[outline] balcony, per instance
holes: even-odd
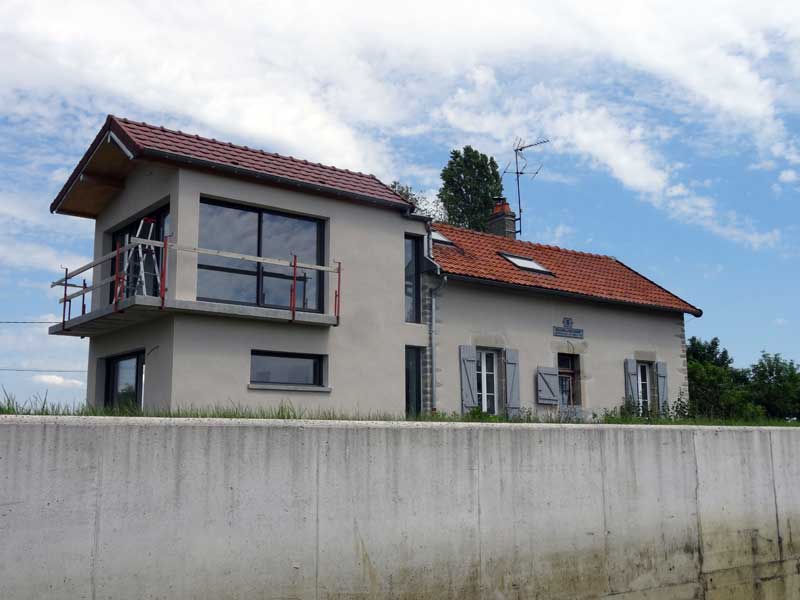
[[[296,255],[290,261],[201,248],[183,247],[169,241],[164,242],[128,236],[124,244],[119,244],[115,250],[72,271],[65,269],[64,277],[51,283],[51,287],[64,288],[60,299],[62,322],[49,328],[49,334],[86,337],[99,336],[177,313],[267,321],[326,327],[337,326],[340,321],[341,289],[341,262],[326,266],[298,262]],[[186,252],[279,267],[289,270],[290,274],[285,277],[291,281],[289,302],[287,307],[274,307],[176,299],[167,288],[169,259],[172,254]],[[303,284],[305,271],[321,271],[328,284],[334,286],[333,313],[310,312],[298,307],[298,283]],[[98,267],[103,271],[106,265],[111,265],[111,275],[93,283],[79,278]],[[87,310],[87,302],[95,294],[107,295],[108,301],[94,302],[99,308]],[[80,315],[73,316],[80,305]]]

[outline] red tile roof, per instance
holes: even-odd
[[[433,258],[447,274],[598,299],[682,312],[698,316],[703,312],[612,257],[563,249],[559,247],[515,240],[500,236],[478,232],[436,222],[432,227],[454,244],[433,243]],[[537,273],[521,269],[503,257],[501,253],[532,259],[553,274]]]
[[[135,158],[151,158],[197,168],[223,171],[233,176],[250,177],[267,180],[274,184],[311,189],[320,192],[407,210],[411,205],[373,175],[341,169],[247,147],[232,144],[109,115],[104,126],[87,153],[86,159],[108,130],[117,135]],[[57,210],[61,196],[66,192],[66,185],[51,206],[51,210]],[[83,160],[75,171],[82,168]]]

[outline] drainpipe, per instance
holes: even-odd
[[[436,287],[429,290],[430,296],[430,312],[428,326],[428,341],[429,345],[428,349],[430,358],[429,362],[431,371],[430,376],[430,388],[431,412],[435,412],[437,407],[436,394],[436,316],[437,298],[447,281],[447,276],[442,274],[440,266],[436,264],[436,274],[440,279],[439,283]],[[427,250],[426,251],[429,258],[434,264],[432,252],[432,229],[429,221],[426,225],[427,234],[426,239]]]

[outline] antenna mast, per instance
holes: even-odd
[[[521,138],[517,138],[513,149],[515,154],[514,161],[515,169],[513,172],[509,171],[510,163],[505,168],[503,174],[512,173],[515,175],[518,206],[517,216],[515,220],[518,224],[517,234],[522,235],[522,217],[523,209],[521,201],[520,176],[530,174],[532,180],[536,177],[543,167],[543,163],[533,172],[527,171],[527,161],[524,155],[525,150],[545,144],[550,142],[548,139],[542,139],[533,143],[528,144]]]

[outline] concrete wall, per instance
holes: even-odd
[[[668,395],[671,406],[682,392],[688,398],[684,324],[682,314],[632,308],[597,302],[580,301],[557,296],[522,292],[494,286],[449,281],[441,291],[436,323],[437,409],[442,412],[461,412],[459,345],[471,345],[502,349],[510,348],[519,350],[520,399],[522,407],[541,412],[550,408],[536,403],[535,378],[537,366],[556,367],[558,352],[580,355],[580,394],[583,407],[591,412],[622,406],[624,399],[624,358],[666,362],[668,367]],[[560,326],[564,317],[573,317],[574,327],[584,329],[584,340],[553,337],[553,326]]]
[[[67,598],[273,599],[298,598],[520,599],[524,598],[715,599],[800,599],[800,500],[800,429],[782,429],[312,422],[0,417],[0,598],[28,599]]]

